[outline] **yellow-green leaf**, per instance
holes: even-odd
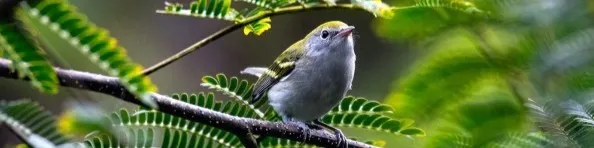
[[[259,36],[260,35],[271,28],[271,23],[270,25],[271,19],[268,17],[259,20],[255,22],[245,26],[243,31],[244,33],[244,35],[248,35],[251,33],[252,33]]]
[[[150,96],[153,91],[154,93],[157,89],[152,83],[150,79],[142,74],[142,66],[133,62],[126,54],[126,50],[117,44],[117,40],[109,35],[108,31],[98,27],[94,24],[88,21],[84,15],[76,11],[76,8],[64,0],[46,0],[42,1],[27,1],[31,8],[29,15],[31,16],[57,33],[62,37],[70,41],[71,44],[78,49],[96,64],[106,71],[112,76],[116,76],[120,78],[121,83],[131,92],[137,96],[144,104],[153,107],[157,106]]]
[[[394,16],[393,8],[394,10],[394,8],[386,4],[380,0],[352,0],[352,4],[358,7],[365,9],[365,10],[371,12],[374,16],[378,17],[377,16],[384,18],[390,18]]]

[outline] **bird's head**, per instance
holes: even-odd
[[[352,32],[355,28],[346,24],[340,21],[330,21],[321,25],[316,28],[305,37],[303,41],[305,42],[308,53],[317,54],[325,52],[340,52],[336,50],[352,50],[353,46]]]

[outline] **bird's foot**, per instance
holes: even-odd
[[[348,148],[348,143],[347,139],[348,140],[341,130],[337,129],[335,129],[334,132],[337,142],[337,147],[340,148]]]
[[[334,132],[336,138],[337,144],[336,146],[339,148],[348,148],[348,140],[341,130],[337,128],[335,128],[326,124],[319,119],[313,121],[314,125],[325,128]]]
[[[296,121],[288,121],[290,122],[285,122],[285,123],[296,126],[302,134],[301,136],[303,137],[303,141],[302,141],[304,144],[307,140],[311,133],[310,134],[310,129],[307,124],[306,124],[302,122]]]

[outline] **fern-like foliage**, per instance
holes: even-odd
[[[69,138],[59,133],[57,128],[58,124],[54,116],[53,116],[37,103],[26,100],[17,100],[19,101],[3,102],[5,101],[0,102],[0,124],[6,124],[15,131],[17,135],[26,140],[27,143],[33,146],[48,146],[52,145],[56,146],[70,142]]]
[[[539,132],[530,132],[528,133],[511,133],[507,134],[496,141],[492,143],[488,143],[489,147],[510,148],[538,148],[545,147],[553,145],[551,140],[547,138],[545,133]]]
[[[424,8],[422,7],[431,8],[445,8],[449,9],[456,10],[468,13],[483,13],[483,11],[479,9],[472,3],[468,1],[462,0],[417,0],[415,4],[411,7],[415,7]]]
[[[70,40],[71,44],[79,49],[83,53],[89,56],[91,60],[100,66],[103,70],[108,71],[110,75],[119,77],[121,81],[126,87],[131,92],[138,96],[143,103],[152,107],[157,107],[150,97],[150,93],[157,90],[148,77],[145,77],[142,73],[143,67],[133,62],[127,55],[124,48],[118,45],[116,39],[110,36],[107,30],[97,27],[86,19],[84,15],[76,11],[75,7],[63,0],[29,0],[27,5],[31,6],[29,14],[44,24],[64,38]]]
[[[556,116],[557,121],[562,123],[563,128],[566,134],[562,136],[567,136],[563,139],[570,139],[574,141],[581,147],[589,147],[594,146],[594,142],[590,141],[594,136],[594,104],[590,101],[581,103],[577,101],[571,100],[565,100],[560,104],[560,108],[563,110],[563,114]]]
[[[589,135],[587,127],[581,126],[579,121],[565,115],[564,111],[558,103],[552,101],[548,102],[540,103],[530,100],[527,105],[538,128],[550,135],[551,139],[555,142],[556,146],[563,147],[575,147],[580,146],[580,139],[588,136]],[[570,112],[577,113],[575,110],[571,109],[577,107],[570,104],[565,103],[566,107],[570,108]]]
[[[349,96],[343,99],[339,105],[335,107],[327,114],[322,118],[322,122],[338,127],[342,127],[361,128],[385,132],[400,135],[425,136],[424,131],[414,127],[410,127],[414,122],[413,120],[405,119],[394,119],[384,114],[391,114],[394,110],[389,106],[375,101],[371,101],[366,99]]]
[[[293,148],[315,148],[316,146],[304,144],[300,143],[295,141],[277,138],[267,137],[267,139],[266,139],[261,142],[260,143],[260,147],[265,148],[277,148],[281,147],[286,148],[290,147]]]
[[[157,10],[157,13],[172,14],[177,15],[190,16],[204,18],[209,18],[225,20],[230,21],[235,21],[239,17],[240,17],[239,13],[235,10],[231,8],[231,0],[196,0],[191,3],[189,8],[183,8],[183,5],[178,3],[166,3],[165,10]]]
[[[371,13],[375,16],[377,17],[378,16],[385,18],[391,18],[394,16],[393,7],[391,7],[385,3],[380,0],[351,0],[351,3],[356,6],[359,7],[360,7],[367,11]]]
[[[202,77],[202,81],[201,85],[210,89],[214,89],[244,104],[249,106],[251,110],[257,114],[261,118],[265,118],[263,117],[268,116],[258,108],[263,104],[250,105],[248,101],[252,94],[252,89],[253,85],[249,84],[247,80],[241,80],[236,77],[232,77],[228,78],[225,74],[218,74],[215,76],[206,76]]]
[[[290,140],[278,138],[270,137],[265,138],[267,139],[262,140],[259,144],[260,147],[265,148],[315,148],[318,146],[306,144]],[[382,140],[373,140],[369,141],[365,141],[364,143],[374,146],[381,147],[385,147],[386,142]],[[348,138],[350,139],[359,141],[358,139],[352,138]]]
[[[531,100],[527,105],[533,115],[533,119],[538,127],[550,137],[550,139],[555,147],[590,147],[594,145],[591,139],[594,138],[593,119],[594,112],[592,103],[579,103],[573,100],[553,100],[540,103]]]
[[[185,140],[175,138],[166,140],[170,146],[173,142],[179,144],[180,141],[190,142],[182,145],[197,145],[199,141],[210,143],[217,143],[218,146],[231,147],[239,147],[241,144],[238,138],[230,132],[225,131],[181,118],[166,114],[161,112],[145,110],[141,110],[133,114],[124,109],[112,114],[111,117],[113,125],[125,127],[143,127],[162,128],[169,131],[172,136],[186,137]],[[224,103],[219,101],[215,101],[213,93],[205,94],[187,94],[183,93],[181,94],[174,94],[172,97],[179,100],[195,105],[228,114],[241,117],[256,118],[256,114],[246,105],[235,101],[231,101]],[[191,137],[193,139],[200,139],[198,140],[186,141]],[[172,138],[170,137],[164,136],[163,138]]]
[[[451,102],[459,102],[465,100],[469,94],[473,93],[474,86],[481,86],[481,80],[488,79],[497,79],[499,71],[474,49],[474,44],[465,36],[455,36],[453,35],[430,46],[436,50],[420,60],[418,65],[411,66],[412,70],[408,75],[403,77],[401,81],[395,83],[394,88],[399,88],[390,94],[386,100],[388,104],[393,105],[397,112],[406,116],[415,117],[421,119],[425,118],[426,120],[438,119],[433,116],[441,116],[442,109],[455,104]]]
[[[548,139],[543,133],[537,132],[531,132],[527,133],[510,133],[504,134],[497,139],[485,144],[480,145],[473,142],[477,140],[470,136],[459,134],[452,134],[440,135],[433,139],[431,141],[426,147],[445,147],[468,148],[478,147],[501,148],[539,148],[543,147],[550,146],[552,141]]]
[[[53,94],[58,93],[58,79],[55,71],[47,59],[45,58],[44,53],[37,44],[37,42],[30,37],[30,33],[26,30],[22,28],[14,20],[0,20],[0,53],[4,52],[11,61],[14,69],[15,67],[21,78],[27,77],[33,86],[42,92]]]
[[[576,121],[583,124],[588,127],[594,127],[594,105],[591,101],[587,104],[581,104],[577,102],[572,100],[569,100],[562,104],[562,105],[565,109],[566,112],[570,115],[574,116]]]
[[[121,130],[119,133],[120,137],[115,137],[110,135],[104,134],[94,134],[86,137],[84,143],[84,147],[95,148],[102,148],[125,147],[136,147],[145,148],[154,147],[154,142],[152,141],[156,138],[155,135],[154,130],[150,128],[144,129],[135,129]]]
[[[391,106],[377,102],[378,101],[371,101],[363,98],[350,96],[348,96],[344,98],[343,99],[338,106],[334,107],[327,115],[340,114],[350,113],[365,114],[378,114],[387,113],[385,114],[393,113],[393,110]]]
[[[202,137],[197,134],[186,133],[186,132],[178,130],[167,130],[167,128],[164,132],[163,141],[161,147],[198,147],[209,148],[213,148],[217,147],[218,148],[229,147],[229,146],[218,144],[217,146],[216,142],[207,138]]]
[[[361,128],[380,131],[389,133],[406,135],[423,136],[426,134],[422,130],[412,127],[408,127],[413,123],[409,120],[396,120],[384,115],[369,115],[353,113],[345,113],[343,114],[326,115],[322,119],[323,122],[337,127],[348,127]]]

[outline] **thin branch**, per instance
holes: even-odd
[[[164,67],[197,50],[215,40],[225,35],[243,27],[249,24],[264,18],[283,14],[287,14],[291,13],[302,12],[313,10],[341,9],[365,10],[361,8],[350,4],[326,5],[328,4],[318,4],[314,5],[305,5],[293,6],[270,10],[263,11],[263,13],[249,17],[235,24],[226,27],[193,44],[172,56],[144,70],[143,73],[145,75],[149,75],[158,70]],[[393,10],[402,9],[406,9],[411,7],[397,7]]]
[[[236,135],[249,134],[263,135],[299,141],[303,139],[301,132],[297,127],[286,125],[279,122],[272,122],[259,120],[255,119],[238,117],[218,112],[201,107],[186,103],[161,94],[153,93],[151,96],[157,104],[159,111],[169,114],[192,121],[200,123],[231,132]],[[72,70],[67,70],[55,68],[61,86],[82,89],[110,95],[125,101],[143,106],[143,104],[137,99],[119,83],[119,79],[112,77],[91,73]],[[325,147],[335,147],[336,143],[334,134],[319,130],[312,130],[310,135],[304,143]],[[19,79],[18,75],[15,71],[10,69],[11,61],[4,59],[0,59],[0,77],[15,79]],[[360,142],[349,140],[348,143],[350,148],[373,147]]]

